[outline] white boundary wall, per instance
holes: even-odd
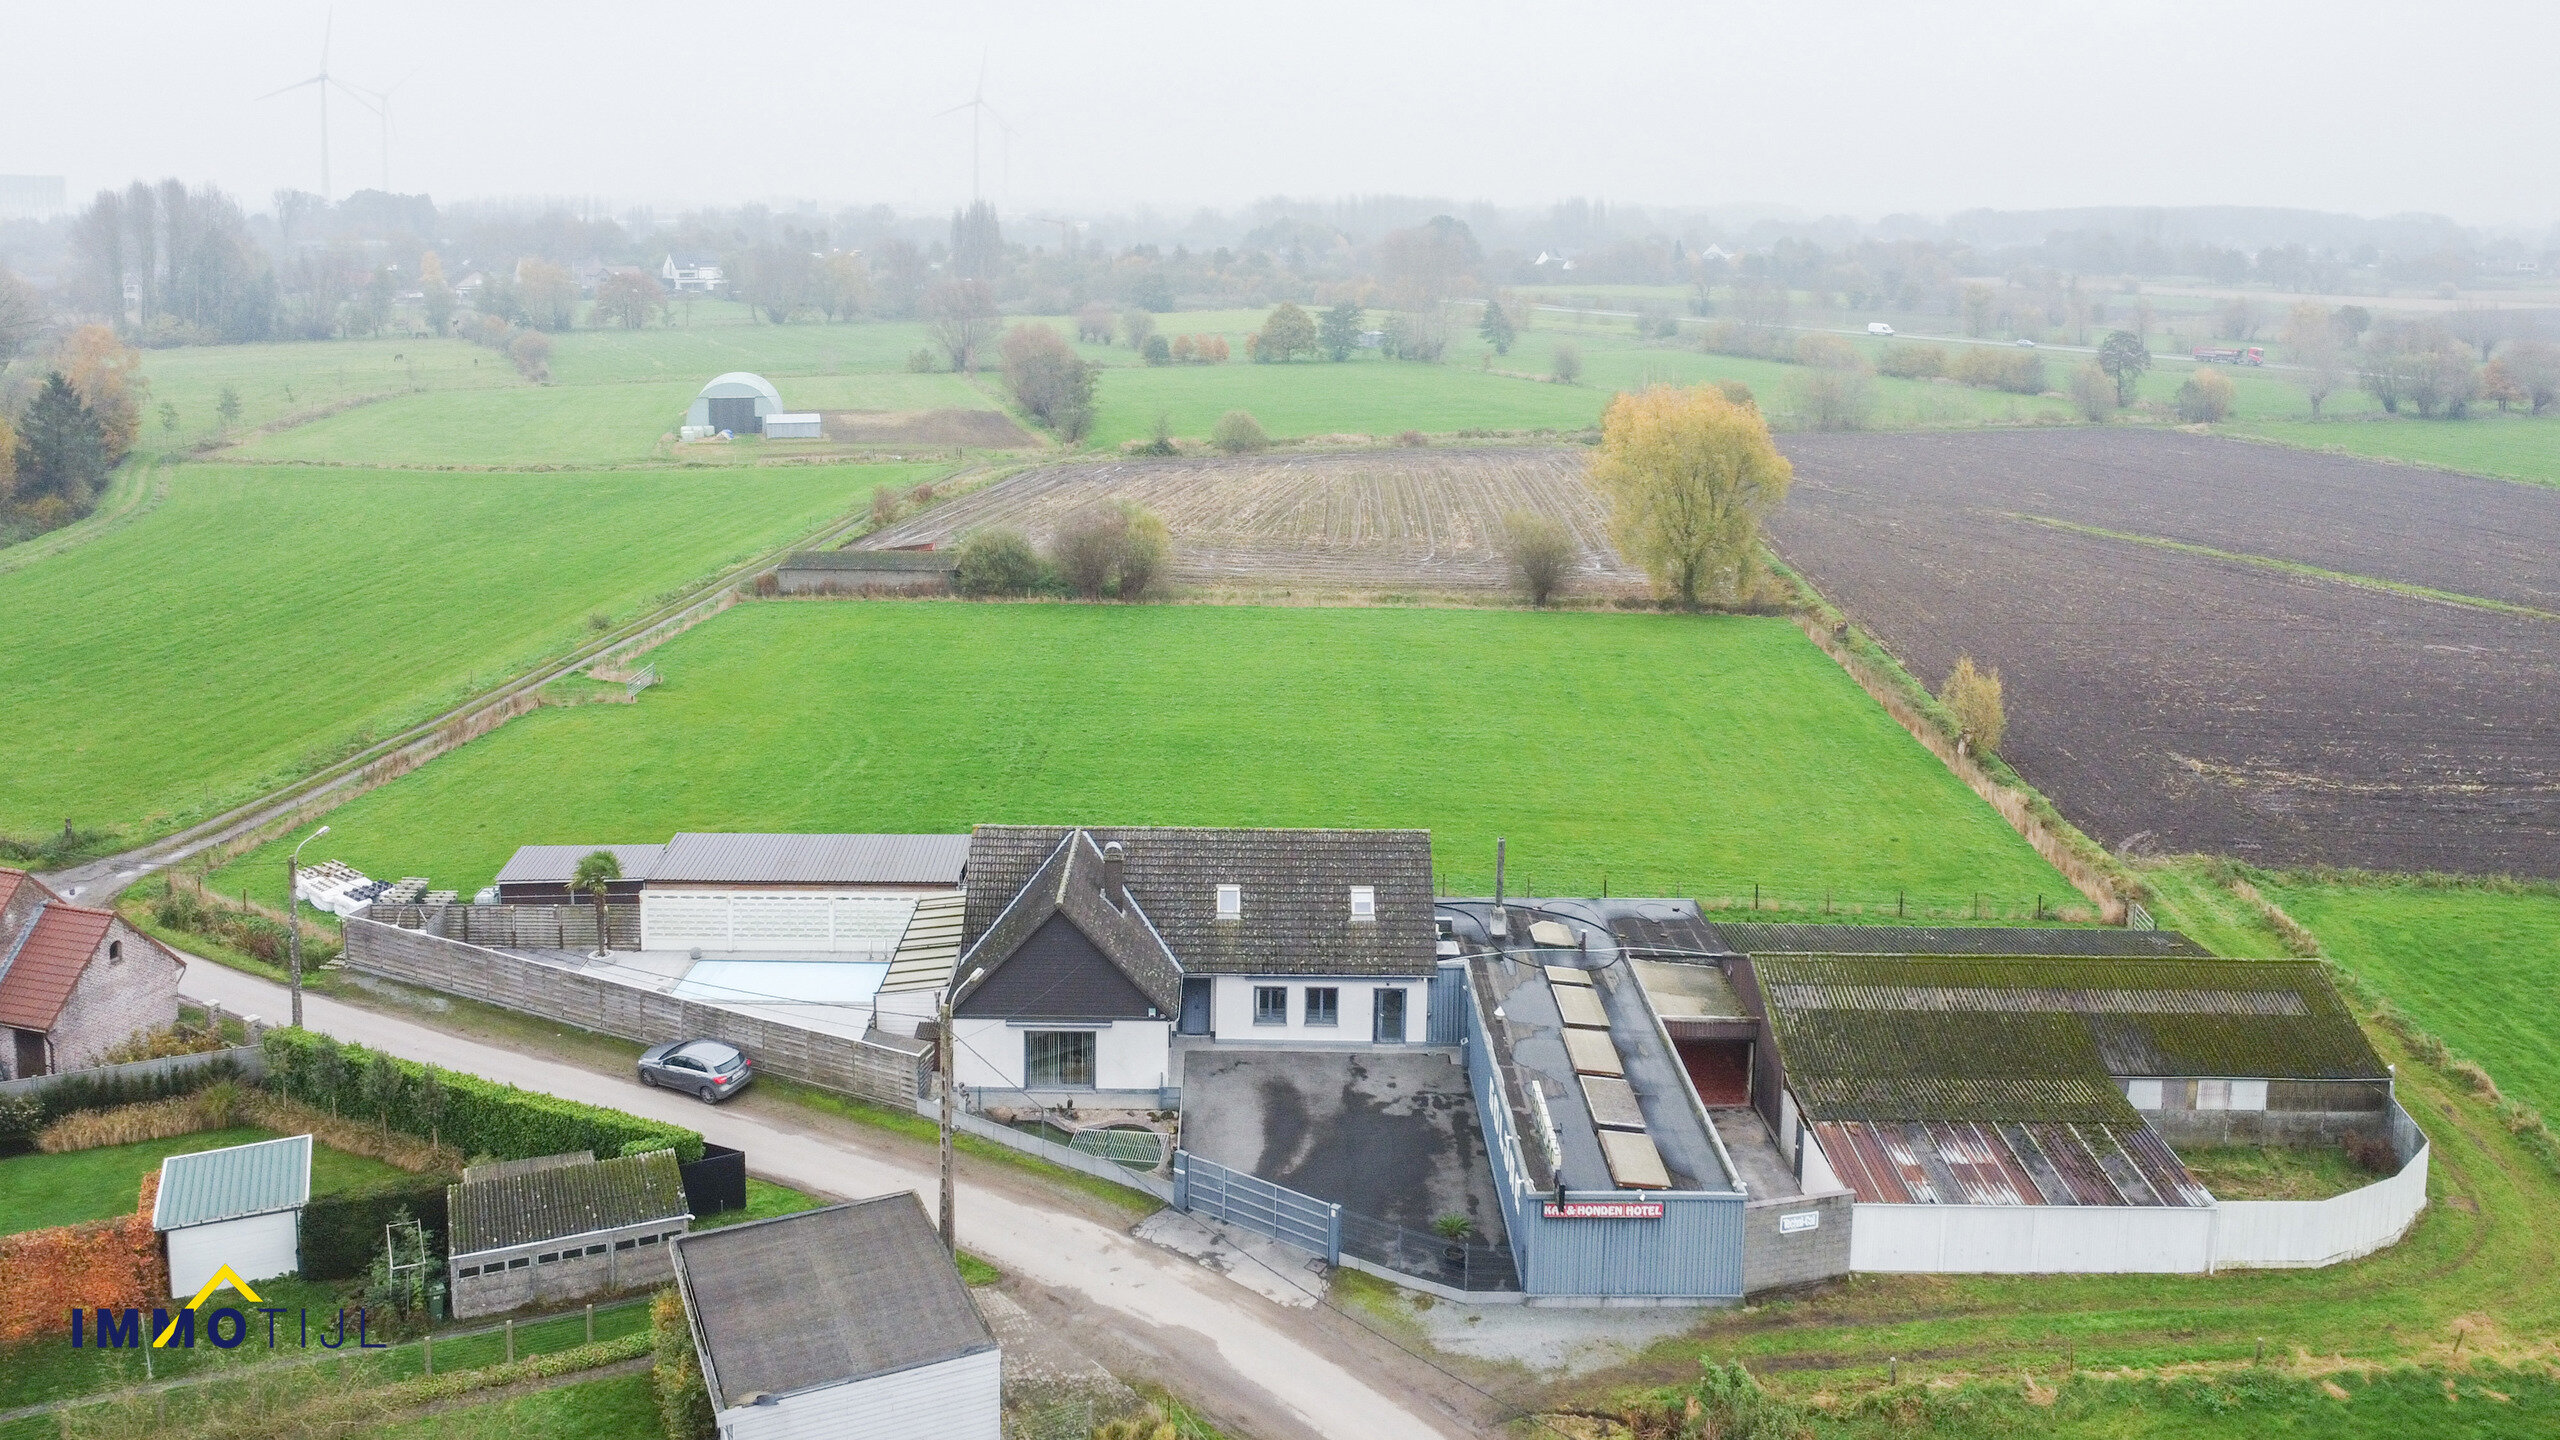
[[[2394,1104],[2394,1138],[2415,1144],[2397,1174],[2356,1190],[2321,1201],[2220,1202],[2201,1207],[1911,1205],[1859,1203],[1854,1208],[1850,1266],[1855,1271],[1913,1273],[2211,1273],[2219,1269],[2319,1267],[2354,1259],[2391,1245],[2405,1234],[2426,1206],[2429,1148],[2412,1121]]]

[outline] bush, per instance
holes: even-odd
[[[1040,588],[1043,578],[1041,562],[1027,539],[1019,532],[1002,528],[974,531],[963,540],[957,553],[955,587],[964,596],[1021,596]]]
[[[2068,392],[2075,406],[2085,419],[2091,422],[2103,422],[2113,414],[2117,406],[2117,388],[2114,380],[2094,363],[2083,363],[2072,370],[2068,385]]]
[[[1139,348],[1145,363],[1151,366],[1162,366],[1172,363],[1173,357],[1171,344],[1166,337],[1160,334],[1150,334]]]
[[[1109,595],[1130,603],[1144,598],[1160,577],[1170,549],[1169,535],[1162,521],[1141,507],[1126,501],[1107,501],[1088,506],[1066,517],[1052,542],[1051,562],[1062,584],[1089,601]]]
[[[507,346],[507,354],[517,369],[528,379],[546,383],[550,378],[549,364],[553,348],[550,338],[538,331],[527,330],[517,333]]]
[[[1721,321],[1706,327],[1701,339],[1701,347],[1708,352],[1763,359],[1788,360],[1794,355],[1796,342],[1786,331],[1768,326],[1744,324],[1736,321]]]
[[[699,1364],[683,1303],[674,1289],[659,1290],[651,1307],[652,1384],[667,1440],[706,1440],[713,1434],[715,1413]]]
[[[1551,362],[1551,376],[1556,383],[1567,384],[1577,383],[1582,373],[1582,357],[1579,348],[1569,343],[1559,343],[1554,350]]]
[[[1820,431],[1851,431],[1864,428],[1872,414],[1872,388],[1864,372],[1843,368],[1810,369],[1793,383],[1797,411],[1808,428]]]
[[[1081,359],[1065,339],[1045,323],[1027,322],[1013,326],[1002,339],[1001,352],[1005,382],[1021,406],[1043,424],[1063,432],[1071,421],[1089,426],[1094,368]]]
[[[1793,358],[1798,364],[1820,368],[1839,370],[1862,370],[1866,365],[1857,347],[1845,337],[1817,332],[1797,336],[1793,348]]]
[[[615,1156],[627,1141],[673,1133],[680,1161],[700,1160],[704,1140],[696,1131],[671,1131],[659,1122],[379,1054],[303,1030],[280,1028],[268,1031],[263,1040],[270,1089],[339,1114],[354,1113],[412,1135],[434,1132],[464,1153],[512,1159],[581,1151]],[[400,1096],[376,1109],[380,1083],[370,1078],[377,1067],[389,1067],[400,1083]]]
[[[1408,429],[1399,433],[1395,438],[1395,442],[1398,446],[1406,448],[1426,448],[1429,442],[1426,436],[1417,429]]]
[[[2233,387],[2227,378],[2211,370],[2199,369],[2185,380],[2176,391],[2175,401],[2178,417],[2189,423],[2210,423],[2224,420],[2231,414],[2235,396]]]
[[[2024,394],[2039,394],[2047,387],[2043,356],[2034,352],[1994,346],[1969,346],[1957,354],[1949,364],[1947,371],[1950,377],[1967,386]]]
[[[2002,681],[1997,668],[1985,671],[1977,669],[1968,654],[1961,655],[1938,697],[1956,719],[1961,734],[1975,751],[1996,752],[2005,736]]]
[[[10,1153],[28,1147],[44,1122],[42,1109],[33,1097],[11,1094],[0,1094],[0,1154]]]
[[[178,889],[172,879],[164,881],[164,893],[152,902],[151,920],[164,928],[203,936],[258,960],[275,963],[289,958],[290,932],[287,923],[262,914],[207,905],[197,892]],[[342,945],[327,933],[305,930],[302,947],[305,965],[315,967],[337,957]]]
[[[1944,375],[1947,369],[1947,351],[1937,346],[1896,342],[1888,346],[1877,364],[1879,373],[1900,378],[1923,379]]]
[[[300,1250],[301,1275],[314,1280],[339,1280],[365,1275],[384,1254],[385,1226],[404,1212],[423,1223],[432,1238],[445,1236],[448,1226],[448,1176],[361,1192],[314,1197],[302,1210]]]
[[[1211,432],[1210,441],[1219,449],[1230,454],[1257,452],[1268,448],[1270,442],[1263,429],[1251,414],[1242,410],[1229,410],[1217,421]]]
[[[918,347],[910,352],[906,362],[906,370],[915,373],[938,373],[943,367],[940,359],[930,347]]]
[[[66,1309],[149,1307],[169,1294],[167,1270],[151,1220],[160,1176],[155,1170],[142,1177],[136,1211],[114,1220],[49,1228],[0,1237],[0,1344],[14,1345],[54,1330]]]
[[[219,1056],[196,1068],[148,1074],[111,1076],[75,1073],[44,1088],[33,1098],[40,1117],[31,1131],[80,1110],[102,1110],[193,1094],[216,1084],[245,1078],[237,1061]]]
[[[33,1137],[35,1148],[43,1153],[56,1154],[165,1139],[232,1127],[247,1118],[245,1096],[237,1083],[226,1081],[208,1086],[194,1094],[107,1109],[74,1111],[46,1126]]]
[[[1728,379],[1714,382],[1719,393],[1729,402],[1737,405],[1756,408],[1756,399],[1750,387],[1740,380]]]
[[[1535,512],[1515,511],[1505,516],[1505,552],[1521,595],[1534,605],[1543,606],[1566,588],[1579,549],[1568,528],[1552,518]]]

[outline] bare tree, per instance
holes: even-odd
[[[2284,335],[2286,350],[2297,367],[2300,381],[2311,404],[2314,419],[2320,418],[2325,401],[2346,381],[2347,373],[2340,329],[2327,309],[2315,303],[2295,305],[2287,319]]]
[[[1543,606],[1567,587],[1578,550],[1569,529],[1551,517],[1531,511],[1513,511],[1504,516],[1505,552],[1520,592],[1534,605]]]
[[[946,280],[927,290],[922,303],[928,338],[943,355],[953,371],[975,372],[979,353],[997,333],[999,320],[991,289],[983,280]]]

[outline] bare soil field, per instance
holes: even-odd
[[[1549,515],[1566,526],[1581,546],[1575,589],[1610,593],[1641,588],[1644,578],[1609,546],[1603,505],[1584,480],[1584,451],[1565,448],[1383,450],[1279,456],[1108,460],[1041,467],[950,502],[863,541],[869,547],[948,545],[975,529],[1005,525],[1044,541],[1067,514],[1101,499],[1134,500],[1163,518],[1175,538],[1175,579],[1192,584],[1307,585],[1361,589],[1490,590],[1510,584],[1501,546],[1504,515],[1520,509]]]
[[[2548,610],[2559,609],[2560,497],[2544,489],[2187,435],[2077,430],[1956,435],[1784,436],[1798,484],[1772,531],[1780,551],[1934,687],[1962,652],[2003,670],[2010,722],[2005,757],[2100,841],[2127,851],[2218,851],[2269,864],[2330,863],[2383,869],[2560,875],[2560,622],[2382,590],[2251,562],[2037,523],[2029,515]]]
[[[949,445],[988,449],[1031,448],[1039,442],[1003,412],[990,409],[937,408],[917,411],[834,410],[822,412],[822,427],[827,439],[844,445]]]

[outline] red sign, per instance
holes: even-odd
[[[1543,1203],[1543,1217],[1549,1219],[1658,1220],[1664,1217],[1664,1204],[1657,1201],[1571,1201],[1559,1202],[1550,1200]]]

